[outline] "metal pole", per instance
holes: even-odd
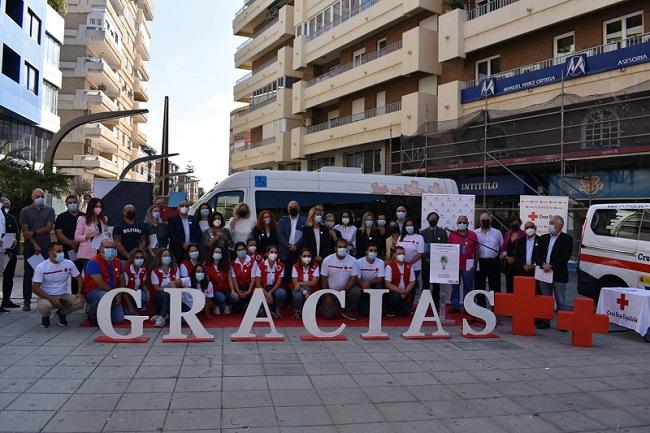
[[[561,187],[560,191],[563,196],[565,193],[565,187],[564,183],[565,175],[564,144],[565,140],[564,135],[565,122],[564,115],[565,117],[564,96],[564,69],[562,69],[561,76],[561,106],[560,119],[561,123],[560,128],[560,183]]]
[[[169,153],[169,114],[168,110],[169,106],[169,98],[167,95],[164,100],[164,114],[163,121],[162,144],[161,153],[165,155]],[[161,162],[160,178],[161,186],[161,195],[165,197],[169,195],[170,191],[170,181],[169,177],[170,171],[169,159],[165,157]]]
[[[485,94],[484,125],[484,146],[483,181],[483,209],[487,209],[486,190],[487,176],[487,172],[488,144],[487,146],[488,138],[488,104],[487,91]]]

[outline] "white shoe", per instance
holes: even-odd
[[[153,323],[157,321],[156,320],[161,316],[157,315],[152,316],[149,320]]]
[[[221,314],[221,310],[219,306],[215,306],[213,311],[216,316],[222,315]]]
[[[229,305],[225,305],[227,306],[224,306],[224,314],[226,315],[230,315],[231,313],[231,309]]]
[[[166,321],[165,317],[161,316],[157,316],[156,320],[154,324],[155,327],[164,327],[166,323]]]

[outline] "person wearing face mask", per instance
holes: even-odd
[[[231,276],[233,280],[233,288],[238,297],[239,301],[235,307],[236,311],[244,311],[247,305],[254,288],[254,279],[252,274],[255,264],[264,260],[260,253],[261,260],[258,261],[248,252],[247,245],[242,242],[238,242],[235,247],[236,258],[231,261]]]
[[[162,220],[161,209],[158,205],[153,205],[148,208],[144,218],[145,237],[148,248],[146,249],[147,255],[146,259],[148,265],[152,267],[158,252],[163,248],[167,248],[169,243],[167,222]]]
[[[263,210],[259,214],[256,226],[253,230],[253,238],[256,239],[258,251],[263,252],[271,245],[277,245],[278,241],[276,229],[277,228],[276,219],[273,213],[269,210]]]
[[[387,297],[387,316],[392,316],[396,315],[404,317],[410,315],[412,311],[411,306],[415,293],[417,278],[412,264],[410,264],[406,258],[406,250],[401,246],[395,246],[394,260],[389,261],[385,269],[385,288],[389,290]]]
[[[194,267],[201,263],[201,255],[198,246],[194,245],[190,245],[186,256],[179,267],[181,277],[184,278],[189,277],[192,272]]]
[[[333,251],[333,248],[329,248],[329,243],[334,244],[330,241],[329,230],[324,224],[323,209],[319,206],[314,206],[309,211],[306,224],[303,228],[303,247],[309,250],[311,256],[317,263],[321,263],[323,259]]]
[[[155,315],[150,318],[155,327],[163,327],[167,322],[170,312],[170,294],[164,291],[167,288],[181,288],[190,286],[190,279],[181,277],[178,267],[170,250],[168,249],[163,249],[158,253],[156,265],[152,270],[150,276],[150,280],[155,306]]]
[[[303,228],[307,221],[305,217],[300,214],[300,206],[297,201],[291,200],[287,206],[287,211],[288,215],[280,218],[277,229],[278,246],[278,255],[281,261],[285,263],[295,263],[299,257],[299,252],[303,246]],[[287,266],[285,270],[284,280],[286,287],[291,283],[291,266]]]
[[[141,303],[140,312],[146,315],[147,308],[149,300],[149,292],[146,283],[147,269],[144,250],[137,248],[130,253],[128,261],[125,267],[125,275],[126,287],[133,290],[141,290]],[[129,296],[126,308],[127,307],[129,314],[137,314],[136,307],[134,300]]]
[[[188,249],[191,244],[198,244],[201,240],[201,231],[198,222],[194,216],[189,214],[189,205],[187,200],[181,200],[178,204],[178,214],[168,220],[169,247],[176,261],[179,262],[184,258]]]
[[[210,319],[212,316],[211,310],[213,309],[214,287],[209,279],[204,265],[200,264],[194,267],[190,276],[191,283],[190,287],[194,289],[199,290],[203,293],[206,299],[205,305],[203,311],[203,313],[206,319]],[[184,292],[182,295],[182,303],[181,307],[183,312],[188,311],[193,307],[193,298],[190,293]]]
[[[231,306],[238,303],[239,298],[235,288],[230,266],[230,262],[227,251],[217,245],[212,251],[206,264],[206,272],[207,276],[214,288],[214,295],[213,299],[215,315],[221,315],[222,312],[228,316],[231,312]]]
[[[246,247],[246,252],[249,257],[254,261],[258,263],[264,260],[264,256],[260,252],[258,249],[257,242],[255,238],[248,238],[245,245]]]
[[[130,204],[126,204],[122,209],[123,220],[114,227],[113,236],[118,252],[118,256],[125,266],[131,251],[135,249],[144,249],[146,245],[145,236],[145,228],[143,224],[136,222],[136,210],[134,206]]]
[[[440,285],[436,283],[429,283],[430,277],[430,245],[436,243],[447,243],[448,239],[447,232],[444,228],[438,227],[439,216],[436,212],[432,212],[427,215],[428,228],[427,227],[420,231],[425,243],[422,265],[422,274],[423,288],[430,288],[433,300],[438,309],[440,306]]]
[[[359,302],[361,294],[361,290],[357,285],[357,280],[359,276],[359,270],[356,259],[348,254],[348,245],[346,239],[339,239],[336,243],[336,252],[326,257],[323,261],[321,267],[321,285],[323,289],[330,289],[338,291],[345,291],[345,296],[346,300],[345,305],[340,314],[345,318],[349,320],[358,320],[354,312]],[[323,319],[332,319],[336,317],[341,309],[339,305],[338,300],[331,295],[323,295],[320,300],[318,308]]]
[[[285,288],[283,276],[286,275],[285,265],[282,261],[278,260],[278,248],[275,246],[271,246],[267,249],[266,258],[263,262],[255,264],[252,273],[252,277],[256,279],[255,283],[255,287],[263,288],[267,302],[271,308],[271,312],[274,318],[281,318],[281,311],[286,301],[287,296],[287,292]]]
[[[45,205],[45,192],[41,189],[34,189],[31,194],[32,204],[22,209],[20,213],[19,222],[24,242],[24,247],[23,251],[24,259],[23,294],[23,311],[30,311],[31,307],[32,293],[32,279],[34,270],[27,260],[33,256],[39,255],[46,259],[48,246],[50,241],[49,237],[55,221],[55,214],[53,209]]]
[[[83,290],[84,295],[89,306],[88,315],[89,320],[92,325],[97,326],[97,308],[101,299],[108,291],[125,286],[124,270],[121,262],[117,256],[117,250],[114,242],[110,239],[103,239],[100,244],[99,253],[88,261],[84,271]],[[123,323],[125,314],[121,301],[123,296],[117,295],[111,307],[111,321],[115,324]]]
[[[59,325],[63,327],[68,326],[67,315],[71,312],[82,308],[84,304],[82,297],[68,293],[68,282],[71,278],[77,280],[78,288],[82,285],[83,281],[75,264],[66,258],[62,242],[50,243],[48,250],[48,260],[41,263],[35,268],[32,284],[33,292],[39,297],[37,305],[38,310],[42,317],[41,326],[47,329],[50,325],[50,314],[52,309],[56,308]]]
[[[304,303],[311,293],[319,290],[319,284],[320,274],[319,263],[313,260],[313,256],[308,248],[303,248],[300,252],[300,260],[293,265],[292,272],[292,282],[291,287],[292,291],[293,319],[300,319]]]
[[[75,232],[78,218],[83,215],[79,210],[79,202],[76,195],[69,195],[65,201],[67,210],[57,216],[54,227],[57,240],[63,244],[65,258],[73,261],[79,272],[83,271],[83,261],[77,259],[77,251],[79,246],[79,242],[75,240]],[[72,278],[72,293],[77,294],[79,290],[76,279]]]
[[[5,260],[4,271],[2,274],[2,292],[3,296],[0,308],[0,313],[9,311],[8,309],[19,308],[21,306],[11,301],[11,296],[13,289],[14,278],[17,262],[17,258],[19,250],[19,227],[18,222],[14,216],[10,213],[11,201],[7,198],[3,196],[0,200],[0,219],[4,218],[4,226],[0,225],[0,236],[7,234],[13,234],[15,239],[12,243],[4,242],[0,246],[0,255],[4,255],[4,259],[0,257],[0,263]]]
[[[480,227],[475,230],[479,244],[479,265],[476,272],[475,279],[475,289],[480,290],[486,290],[486,279],[487,279],[490,291],[501,292],[501,266],[500,259],[502,251],[503,241],[503,237],[500,231],[491,226],[492,216],[487,212],[483,212],[480,216]],[[486,300],[484,296],[477,296],[477,304],[481,306],[486,306]]]
[[[556,215],[549,218],[548,233],[541,236],[539,240],[539,246],[535,262],[539,266],[547,273],[552,273],[552,283],[540,281],[538,283],[542,295],[554,295],[558,311],[570,310],[566,298],[566,286],[569,280],[568,263],[571,257],[573,249],[573,238],[569,235],[563,232],[564,224],[564,220],[560,215]],[[546,320],[540,320],[537,325],[538,329],[545,329],[550,327],[550,321]]]
[[[506,289],[509,294],[513,292],[514,277],[517,273],[517,267],[515,263],[515,251],[517,243],[527,235],[521,230],[522,220],[516,215],[514,215],[509,218],[508,223],[509,228],[505,233],[503,237],[502,252],[502,268],[506,278]]]
[[[406,262],[412,265],[415,276],[418,281],[422,268],[422,258],[424,254],[424,238],[418,232],[412,219],[408,218],[404,221],[403,229],[396,246],[404,247]],[[416,284],[416,292],[417,290],[417,282]]]
[[[74,238],[79,244],[77,255],[78,259],[83,261],[84,269],[89,260],[93,258],[98,252],[92,248],[92,241],[95,236],[108,235],[108,221],[103,212],[103,203],[100,198],[93,197],[88,201],[85,214],[78,217]]]
[[[396,219],[395,221],[399,228],[400,232],[400,234],[403,230],[403,228],[406,218],[407,220],[407,211],[405,206],[402,205],[397,207],[395,215],[396,215]]]
[[[401,234],[399,227],[396,222],[391,222],[388,229],[388,236],[385,243],[386,251],[386,261],[391,260],[394,254],[394,251],[398,241]]]
[[[536,233],[536,226],[534,222],[528,221],[524,226],[525,236],[516,242],[514,253],[514,264],[516,271],[516,275],[525,276],[534,276],[535,264],[535,260],[539,246],[539,237]]]
[[[380,258],[386,258],[386,241],[390,235],[389,228],[387,224],[387,216],[383,213],[378,213],[376,222],[377,230],[380,238],[376,240],[379,248],[379,252],[378,254]]]
[[[457,219],[457,230],[450,232],[448,236],[448,244],[458,244],[460,250],[459,261],[459,282],[462,283],[462,293],[460,284],[453,285],[451,296],[452,313],[456,313],[460,312],[461,304],[463,302],[465,295],[474,289],[474,274],[478,260],[478,251],[479,249],[478,238],[475,232],[469,229],[469,222],[468,217],[464,215],[460,215]]]
[[[241,242],[245,242],[253,235],[253,230],[257,223],[256,219],[251,214],[249,206],[245,203],[239,203],[234,209],[233,216],[229,222],[229,229],[234,243]]]
[[[385,262],[378,256],[379,248],[375,242],[371,241],[365,245],[365,256],[358,259],[357,264],[359,271],[358,285],[361,290],[360,299],[358,309],[359,314],[363,316],[368,316],[370,309],[370,295],[364,292],[365,289],[384,289]]]
[[[342,238],[346,240],[348,245],[348,253],[354,255],[356,247],[356,240],[357,228],[353,225],[353,221],[351,212],[347,211],[343,211],[341,214],[340,223],[333,227],[341,234]]]
[[[358,258],[362,258],[365,257],[368,244],[372,243],[377,245],[381,241],[381,237],[376,227],[374,215],[373,213],[368,211],[363,214],[361,225],[356,234],[356,250]]]
[[[209,221],[211,217],[212,213],[212,209],[208,203],[202,203],[196,210],[194,215],[197,220],[199,224],[200,229],[202,233],[206,231],[210,227]]]
[[[232,238],[229,229],[224,226],[226,226],[224,216],[219,212],[214,210],[210,222],[210,227],[202,234],[200,246],[202,257],[209,258],[214,248],[218,246],[224,251],[228,251],[232,245]]]

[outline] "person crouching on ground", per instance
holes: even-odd
[[[190,275],[191,281],[191,288],[199,290],[204,294],[206,301],[203,310],[206,319],[210,319],[212,316],[211,312],[213,304],[214,293],[214,289],[212,284],[207,277],[206,270],[203,264],[198,264],[194,266]],[[185,312],[190,310],[193,305],[193,299],[190,293],[184,292],[182,295],[182,311]]]
[[[294,319],[301,319],[302,308],[306,299],[312,293],[319,289],[319,279],[320,275],[318,262],[312,258],[312,254],[308,248],[303,248],[300,252],[300,260],[294,264],[292,271],[292,283],[291,287],[292,291],[293,315]]]
[[[155,307],[156,314],[150,319],[154,324],[155,327],[163,327],[167,322],[170,312],[170,294],[164,291],[167,288],[180,288],[189,286],[189,278],[181,278],[179,269],[170,250],[165,248],[159,251],[156,266],[152,271],[150,276],[150,280],[154,295]]]
[[[227,315],[231,314],[231,305],[236,304],[239,298],[236,292],[230,270],[230,262],[227,256],[228,251],[217,245],[213,249],[207,264],[206,273],[213,286],[214,292],[214,315],[221,315],[222,312]]]
[[[141,302],[140,312],[144,315],[146,315],[147,305],[150,298],[148,289],[146,283],[147,275],[147,271],[145,263],[145,253],[143,249],[135,248],[130,254],[125,270],[126,287],[133,290],[140,290]],[[129,314],[136,314],[136,308],[134,300],[130,298],[129,299],[126,307]]]
[[[357,318],[354,313],[360,298],[361,291],[357,285],[357,279],[359,276],[359,270],[357,264],[357,260],[352,256],[348,254],[348,242],[344,239],[338,239],[336,243],[336,252],[326,257],[323,261],[321,268],[321,283],[323,289],[329,289],[337,291],[345,291],[346,300],[345,307],[341,313],[343,317],[349,320],[356,320]],[[339,308],[337,304],[339,302],[331,295],[325,295],[321,298],[319,309],[323,318],[328,319],[333,319],[337,315]]]
[[[267,303],[272,307],[272,316],[275,318],[281,318],[281,310],[285,303],[287,296],[286,288],[282,287],[283,281],[283,276],[285,272],[285,265],[278,258],[278,248],[272,245],[267,248],[267,259],[260,263],[256,263],[253,271],[253,275],[256,279],[255,283],[255,287],[260,287],[264,289]]]
[[[114,242],[110,239],[103,239],[100,245],[99,254],[89,260],[85,268],[83,286],[83,290],[86,301],[90,306],[88,314],[90,322],[95,326],[97,325],[97,308],[102,298],[108,291],[125,286],[125,280],[123,267],[121,262],[117,256],[117,250]],[[121,303],[122,296],[118,294],[115,298],[111,307],[111,320],[113,324],[119,324],[124,322],[124,310]]]
[[[239,301],[236,306],[236,311],[244,311],[246,308],[254,288],[254,279],[252,275],[253,268],[257,262],[255,258],[256,251],[252,256],[247,250],[247,246],[242,242],[238,242],[235,246],[236,258],[231,263],[231,276],[233,280],[234,291],[237,293]]]
[[[414,289],[416,284],[416,277],[413,265],[406,260],[405,255],[405,248],[396,245],[394,259],[389,262],[385,269],[385,286],[389,291],[388,296],[388,311],[387,316],[391,316],[396,314],[400,316],[407,316],[411,314],[411,305],[414,293]]]
[[[370,295],[364,292],[365,289],[384,289],[385,262],[378,257],[379,247],[373,240],[365,245],[365,256],[357,260],[357,265],[359,269],[359,286],[362,291],[359,306],[359,314],[365,316],[369,316],[370,306]]]

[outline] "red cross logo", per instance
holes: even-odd
[[[554,302],[552,296],[535,295],[535,289],[536,283],[534,278],[530,277],[515,276],[514,293],[495,293],[495,300],[494,311],[495,315],[512,316],[512,331],[513,335],[519,335],[530,336],[534,335],[534,323],[536,318],[552,319],[554,312]]]
[[[533,211],[532,213],[528,215],[529,221],[535,222],[537,218],[541,217]]]
[[[624,311],[626,306],[629,304],[629,300],[627,300],[625,294],[621,294],[621,296],[617,299],[616,303],[619,304],[621,312],[622,311]]]
[[[558,312],[558,329],[567,330],[572,330],[572,346],[588,347],[592,347],[592,335],[595,333],[608,333],[609,327],[609,320],[607,315],[601,314],[594,314],[594,301],[590,298],[579,298],[574,300],[574,312],[562,311]]]

